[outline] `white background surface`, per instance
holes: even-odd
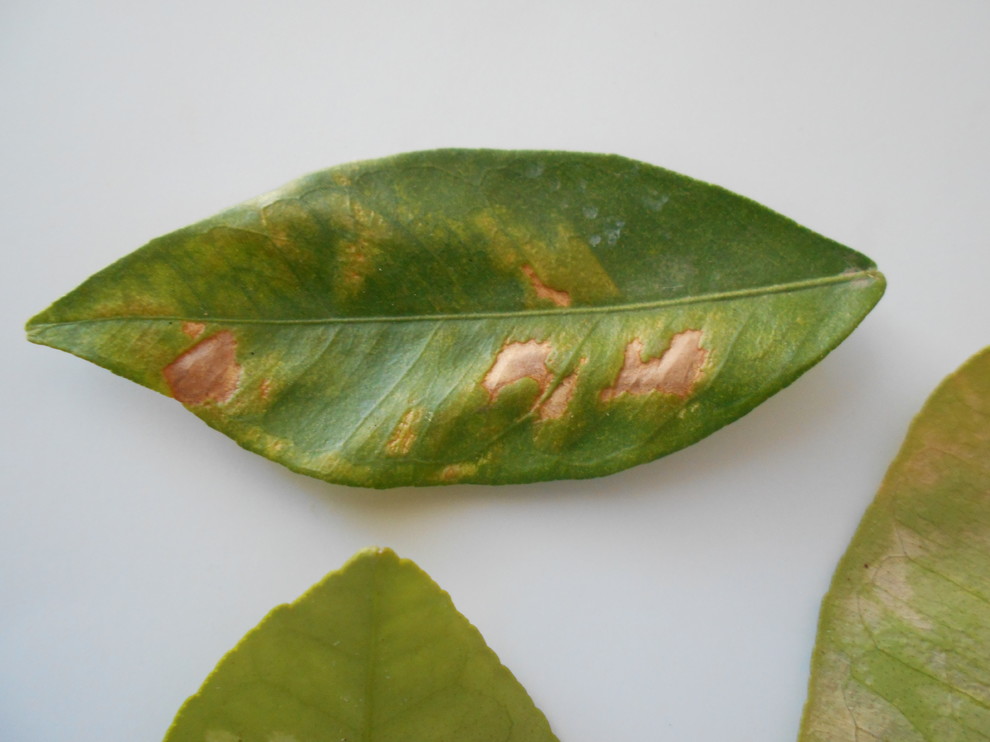
[[[156,741],[222,654],[276,604],[293,599],[362,546],[385,545],[416,561],[442,585],[532,694],[563,742],[640,740],[785,742],[796,739],[819,603],[835,565],[914,414],[940,379],[990,341],[990,6],[982,0],[783,2],[257,2],[6,1],[0,8],[0,191],[2,195],[0,505],[0,740]],[[360,491],[306,479],[242,450],[170,400],[75,358],[24,342],[23,321],[102,267],[151,239],[315,169],[356,159],[442,146],[561,149],[616,152],[729,187],[873,257],[889,278],[888,294],[853,336],[819,366],[742,420],[682,453],[605,479],[496,488]]]

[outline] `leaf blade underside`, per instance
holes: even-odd
[[[360,551],[342,569],[329,575],[292,604],[276,608],[220,661],[198,692],[183,704],[165,738],[166,742],[394,742],[459,739],[465,742],[557,742],[546,720],[511,673],[485,643],[478,631],[455,609],[448,595],[414,564],[383,548]]]
[[[413,154],[329,169],[155,241],[112,265],[33,319],[28,326],[30,340],[66,350],[184,402],[194,413],[242,445],[301,472],[332,481],[375,487],[462,482],[501,483],[602,475],[673,452],[737,418],[800,375],[842,340],[879,300],[885,283],[870,260],[737,195],[655,167],[608,155],[449,150]]]
[[[806,742],[877,740],[881,742],[953,742],[990,739],[990,524],[990,347],[968,361],[937,388],[913,422],[905,440],[838,567],[823,604],[800,740]]]

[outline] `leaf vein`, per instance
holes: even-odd
[[[34,324],[29,328],[35,331],[58,326],[115,321],[181,321],[190,319],[228,324],[297,325],[402,323],[448,321],[464,321],[513,318],[575,316],[649,310],[711,302],[728,301],[815,289],[843,283],[851,283],[864,278],[874,279],[877,274],[871,270],[785,283],[772,286],[764,286],[678,298],[623,304],[576,307],[474,312],[379,316],[303,318],[283,319],[220,317],[201,316],[192,318],[179,315],[110,316]]]

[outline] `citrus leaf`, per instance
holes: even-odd
[[[882,742],[955,742],[990,739],[990,347],[943,382],[919,413],[838,568],[822,608],[809,693],[800,739],[804,742],[876,740]]]
[[[392,551],[378,549],[361,551],[338,572],[332,573],[292,604],[276,608],[220,661],[198,692],[183,704],[165,738],[165,742],[436,742],[551,742],[556,740],[543,714],[535,707],[524,689],[492,652],[476,629],[455,609],[448,595],[411,561],[399,559]]]
[[[244,446],[301,472],[332,481],[375,487],[462,482],[504,483],[604,475],[680,449],[742,415],[816,363],[856,326],[882,295],[884,282],[871,260],[725,190],[629,159],[592,154],[443,150],[341,166],[308,177],[153,242],[97,274],[28,323],[29,340],[71,352],[183,402],[197,415]]]

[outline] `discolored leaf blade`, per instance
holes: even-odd
[[[552,742],[557,739],[523,688],[486,645],[480,634],[453,606],[448,596],[419,567],[387,550],[367,550],[359,553],[338,572],[332,573],[292,604],[276,608],[219,663],[199,691],[182,706],[165,738],[165,742],[427,742]]]
[[[810,688],[800,739],[804,742],[835,742],[871,740],[882,742],[958,742],[990,739],[990,351],[988,347],[942,383],[919,413],[839,566],[822,607],[818,639],[813,658]]]
[[[313,175],[155,241],[96,275],[28,323],[29,339],[71,352],[174,398],[240,444],[301,472],[335,482],[376,487],[464,482],[501,483],[598,476],[648,461],[688,445],[747,412],[817,362],[858,324],[883,293],[884,281],[870,260],[741,197],[659,168],[614,156],[565,153],[442,150],[336,167]]]

